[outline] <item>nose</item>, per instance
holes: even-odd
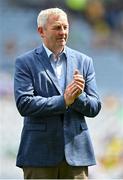
[[[62,26],[60,30],[60,34],[65,34],[66,32],[63,26]]]

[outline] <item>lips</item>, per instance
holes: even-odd
[[[65,39],[60,39],[57,41],[65,41]]]
[[[65,38],[59,38],[56,40],[61,41],[65,41]]]

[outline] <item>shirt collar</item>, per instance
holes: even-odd
[[[45,45],[43,42],[43,46],[48,56],[48,59],[52,53]]]
[[[48,49],[43,42],[43,46],[48,56],[48,59],[51,55],[52,54],[54,53]],[[65,54],[65,57],[67,57],[66,54],[66,49],[64,47],[64,51],[63,49],[62,53],[60,53],[60,55],[63,54]]]

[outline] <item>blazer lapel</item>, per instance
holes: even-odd
[[[66,87],[70,82],[71,84],[71,82],[73,79],[74,72],[76,68],[75,69],[76,66],[74,64],[74,56],[69,49],[70,48],[66,48],[67,62],[67,72],[66,83]]]
[[[63,94],[58,82],[56,75],[51,65],[50,60],[49,60],[47,55],[43,47],[44,46],[41,47],[36,50],[36,54],[38,55],[38,58],[41,62],[47,74],[52,81],[55,86],[61,95],[62,94]]]

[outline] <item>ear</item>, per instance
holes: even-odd
[[[42,38],[44,37],[44,31],[43,27],[38,27],[38,29],[37,29]]]

